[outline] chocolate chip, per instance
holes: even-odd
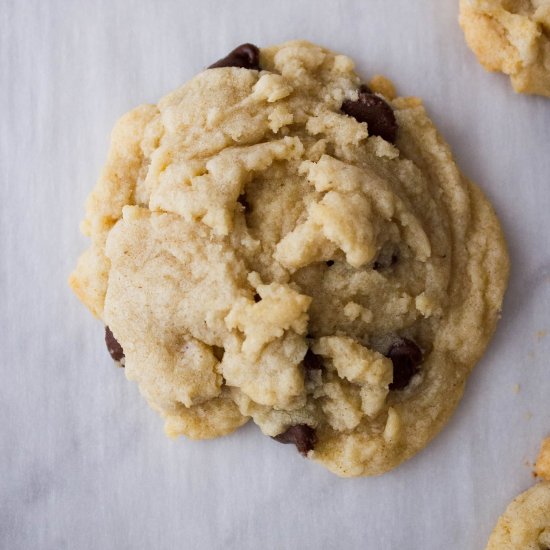
[[[323,370],[324,368],[323,362],[320,356],[319,356],[314,353],[308,348],[303,360],[303,364],[304,368],[307,372],[314,370]]]
[[[258,47],[250,43],[246,43],[239,46],[233,50],[225,57],[212,64],[207,68],[236,67],[248,69],[260,70],[259,61],[259,57],[260,51]]]
[[[253,298],[254,298],[255,303],[257,303],[261,301],[261,298],[259,294],[257,293],[255,293]]]
[[[354,101],[350,100],[345,100],[341,107],[342,112],[353,117],[358,121],[367,123],[369,135],[374,135],[379,136],[391,143],[395,142],[398,127],[394,113],[390,106],[380,97],[374,94],[365,86],[361,86],[359,90],[358,99]]]
[[[125,358],[124,352],[122,347],[116,339],[108,326],[105,326],[105,342],[109,353],[114,361],[120,362],[121,360]]]
[[[402,338],[392,344],[386,355],[392,361],[393,367],[393,381],[389,386],[389,390],[401,390],[407,387],[411,379],[418,371],[418,366],[422,363],[423,357],[422,352],[415,342],[406,338]]]
[[[326,261],[326,265],[330,267],[333,265],[334,265],[334,261],[332,260],[328,260],[330,261]]]
[[[309,426],[304,424],[298,424],[300,425],[291,426],[283,433],[273,437],[277,441],[284,444],[294,444],[302,455],[306,456],[308,452],[314,448],[317,440],[315,430]]]

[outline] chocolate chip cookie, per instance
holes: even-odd
[[[500,71],[510,76],[513,87],[516,92],[535,94],[550,97],[550,0],[460,0],[460,23],[465,33],[466,41],[484,67],[490,71]]]
[[[544,480],[520,495],[510,504],[499,520],[489,540],[486,550],[550,550],[550,438],[543,443],[537,463],[536,472]]]
[[[445,423],[461,397],[467,376],[484,351],[498,319],[508,274],[508,256],[497,217],[481,191],[460,173],[447,146],[416,97],[396,97],[391,81],[379,76],[365,84],[354,71],[352,59],[302,40],[260,49],[250,43],[242,45],[156,104],[140,106],[123,117],[114,128],[107,164],[89,199],[82,228],[92,241],[69,280],[74,292],[106,326],[109,351],[152,406],[166,419],[166,433],[204,439],[230,433],[250,419],[277,442],[294,444],[299,452],[345,477],[385,473],[423,448]]]

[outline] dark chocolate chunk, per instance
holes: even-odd
[[[423,360],[423,356],[422,352],[415,342],[406,338],[402,338],[393,343],[385,356],[391,359],[393,366],[393,381],[389,386],[389,390],[401,390],[407,387],[412,377],[418,372],[418,368]]]
[[[308,348],[303,360],[303,364],[304,368],[307,372],[314,370],[323,370],[324,368],[322,358],[314,353]]]
[[[302,455],[306,456],[308,452],[314,448],[317,440],[315,430],[309,426],[304,424],[298,424],[300,425],[291,426],[283,433],[273,437],[278,442],[286,444],[294,444]]]
[[[258,47],[248,42],[237,47],[225,57],[212,64],[207,68],[236,67],[248,69],[260,70],[259,59],[260,51]]]
[[[114,361],[120,362],[121,360],[125,358],[124,352],[122,347],[116,339],[108,326],[105,326],[105,342],[109,353]]]
[[[254,298],[255,303],[257,303],[261,301],[261,298],[259,294],[257,293],[255,293],[253,298]]]
[[[374,135],[379,136],[391,143],[395,142],[398,127],[395,116],[391,107],[380,97],[371,93],[367,86],[361,86],[359,90],[358,99],[354,101],[350,100],[345,100],[341,107],[342,112],[353,117],[358,121],[367,123],[369,135]]]

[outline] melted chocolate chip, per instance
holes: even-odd
[[[125,357],[124,352],[122,347],[116,339],[108,326],[105,326],[105,342],[109,353],[114,361],[120,362]]]
[[[361,86],[359,90],[358,99],[354,101],[350,100],[345,100],[341,107],[342,112],[353,117],[358,121],[367,123],[369,135],[374,135],[379,136],[391,143],[395,142],[398,127],[394,113],[390,106],[380,97],[371,93],[370,89],[365,86]]]
[[[283,433],[273,437],[277,441],[284,444],[294,444],[302,455],[306,456],[308,452],[314,448],[317,440],[315,430],[309,426],[304,424],[298,424],[300,425],[291,426]]]
[[[248,69],[260,70],[259,61],[259,57],[260,51],[258,47],[248,42],[237,47],[233,50],[225,57],[212,64],[207,68],[236,67]]]
[[[334,261],[332,260],[328,260],[327,262],[326,260],[326,265],[330,267],[333,265],[334,265]]]
[[[393,367],[393,381],[389,386],[389,390],[401,390],[407,387],[412,377],[418,372],[418,368],[423,360],[422,352],[415,342],[406,338],[402,338],[392,344],[386,355],[392,361]]]
[[[308,372],[314,370],[323,370],[324,368],[323,362],[321,357],[312,352],[311,349],[308,349],[304,357],[303,362],[304,369]]]

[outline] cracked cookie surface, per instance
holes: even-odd
[[[460,0],[460,23],[465,33],[466,41],[482,65],[488,70],[502,72],[510,76],[513,87],[516,92],[542,95],[550,98],[550,0]]]
[[[142,106],[125,115],[116,125],[106,166],[88,201],[82,229],[92,240],[69,281],[76,294],[111,331],[109,350],[123,359],[127,378],[136,381],[150,405],[165,417],[167,434],[203,438],[228,434],[251,418],[266,435],[297,446],[298,450],[343,477],[384,473],[422,449],[445,423],[461,397],[468,373],[482,354],[494,330],[507,280],[508,256],[497,218],[481,191],[461,175],[448,148],[417,98],[396,97],[392,84],[381,76],[363,86],[349,58],[301,40],[259,50],[248,43],[155,104]]]

